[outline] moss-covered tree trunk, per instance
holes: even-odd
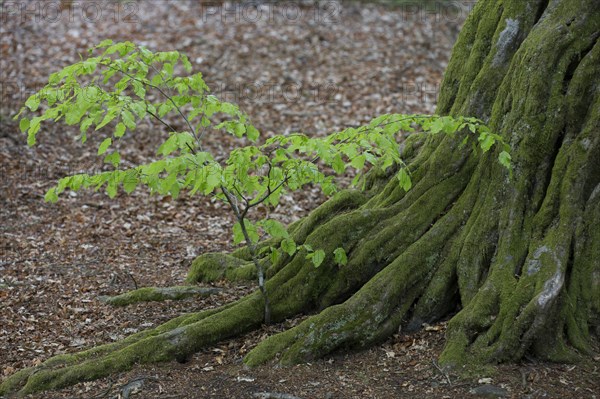
[[[300,313],[312,314],[304,323],[264,340],[244,360],[250,367],[273,359],[286,364],[317,358],[342,349],[367,347],[389,336],[400,328],[417,329],[423,324],[451,316],[442,363],[449,367],[517,360],[527,353],[546,359],[564,361],[590,352],[590,336],[600,330],[600,44],[600,8],[596,0],[480,0],[468,19],[456,45],[440,93],[438,114],[478,116],[511,145],[514,168],[512,178],[495,160],[494,154],[483,156],[460,146],[458,138],[413,136],[405,145],[404,154],[413,175],[414,187],[407,193],[384,177],[373,178],[368,193],[342,192],[290,228],[295,240],[331,252],[341,245],[349,256],[349,263],[340,269],[330,257],[316,270],[300,253],[269,267],[267,285],[275,323]],[[180,317],[155,329],[139,333],[123,341],[72,355],[58,356],[35,368],[24,370],[2,382],[0,393],[15,392],[25,393],[64,386],[130,368],[136,363],[181,359],[214,342],[258,328],[263,322],[263,299],[258,292],[222,308]],[[252,276],[253,268],[243,250],[231,255],[199,257],[188,279]]]

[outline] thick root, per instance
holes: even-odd
[[[111,297],[107,296],[98,297],[100,300],[112,306],[125,306],[141,302],[146,302],[172,300],[179,300],[194,296],[206,296],[220,292],[220,288],[210,288],[194,286],[175,286],[173,287],[146,287],[135,290]]]
[[[245,357],[244,363],[250,367],[258,365],[277,357],[284,364],[291,364],[322,357],[342,348],[363,348],[385,339],[396,331],[409,312],[416,299],[422,296],[432,276],[435,276],[445,247],[451,247],[453,242],[452,237],[460,228],[468,213],[464,212],[472,205],[472,197],[467,195],[456,206],[418,240],[404,251],[385,268],[369,280],[358,291],[342,304],[330,306],[291,329],[268,338],[262,342]],[[425,252],[430,256],[422,256]]]
[[[262,300],[258,294],[253,294],[233,304],[217,309],[180,317],[154,329],[137,334],[117,343],[106,345],[71,355],[61,355],[50,359],[38,366],[24,370],[10,377],[0,385],[0,395],[16,392],[21,395],[68,386],[80,382],[96,379],[113,373],[130,369],[134,364],[149,363],[171,360],[185,361],[187,357],[204,347],[225,339],[257,328],[262,323]]]
[[[230,255],[218,253],[210,253],[202,255],[195,259],[188,273],[186,283],[205,282],[214,282],[225,278],[230,281],[238,281],[242,280],[249,281],[255,281],[257,273],[256,268],[251,261],[246,260]]]

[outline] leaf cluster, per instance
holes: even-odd
[[[338,190],[335,177],[353,169],[357,172],[352,184],[360,186],[361,177],[370,167],[385,170],[395,167],[398,184],[406,191],[412,187],[411,172],[401,158],[399,142],[403,134],[419,130],[434,135],[441,133],[451,135],[467,132],[474,134],[482,151],[487,153],[496,143],[501,145],[498,161],[510,170],[511,160],[507,145],[478,119],[466,117],[391,114],[381,115],[365,125],[347,128],[323,137],[314,137],[301,133],[273,136],[259,144],[260,133],[247,116],[234,104],[220,100],[211,94],[200,72],[192,74],[192,66],[186,56],[176,51],[154,52],[130,42],[115,43],[107,39],[90,50],[87,57],[50,75],[46,86],[28,99],[16,118],[20,118],[20,129],[27,134],[29,145],[35,145],[43,121],[62,122],[80,127],[81,142],[86,143],[89,134],[103,135],[97,152],[112,169],[96,174],[79,174],[63,178],[46,193],[45,199],[54,203],[67,188],[76,191],[83,188],[104,189],[110,198],[117,195],[119,188],[129,194],[142,185],[155,193],[176,198],[183,192],[212,196],[229,204],[238,219],[233,231],[234,243],[256,244],[265,235],[281,239],[279,248],[270,248],[270,256],[273,263],[284,253],[291,255],[303,249],[316,267],[324,261],[326,254],[307,245],[298,246],[279,222],[265,218],[253,224],[247,217],[248,211],[261,204],[276,206],[285,192],[298,190],[309,184],[319,186],[327,196]],[[137,125],[146,118],[159,122],[168,133],[157,149],[157,160],[131,168],[123,168],[117,144],[127,135],[134,135]],[[202,141],[207,133],[214,134],[222,131],[244,140],[246,144],[233,149],[226,160],[219,161],[209,152],[203,150]],[[338,248],[333,255],[336,263],[343,265],[348,261],[343,248]],[[470,134],[465,134],[463,145],[469,140]]]

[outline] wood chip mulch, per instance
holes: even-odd
[[[456,36],[472,2],[463,2],[450,13],[447,8],[397,7],[355,2],[266,2],[209,4],[190,0],[113,1],[74,2],[71,9],[55,1],[3,2],[0,29],[0,81],[1,87],[0,120],[0,379],[61,353],[69,353],[116,340],[164,322],[184,312],[192,312],[225,304],[255,290],[254,284],[217,283],[221,293],[207,297],[113,308],[98,300],[100,295],[117,295],[137,287],[181,285],[192,260],[202,252],[230,250],[232,219],[222,204],[198,197],[175,200],[151,196],[142,190],[110,200],[101,193],[85,192],[67,194],[55,205],[43,203],[43,194],[57,179],[69,173],[103,169],[92,145],[82,145],[77,139],[77,129],[45,124],[35,147],[29,149],[11,117],[30,94],[44,85],[48,74],[79,59],[77,54],[106,38],[135,41],[158,51],[176,49],[187,54],[217,95],[240,104],[264,135],[300,131],[317,135],[365,122],[384,112],[433,113],[438,89]],[[270,365],[247,371],[240,360],[262,338],[300,322],[301,316],[199,352],[189,362],[139,366],[130,371],[34,397],[45,398],[231,398],[276,397],[320,398],[475,397],[488,394],[517,398],[591,398],[600,395],[598,361],[580,365],[553,365],[530,361],[516,365],[503,365],[487,379],[461,380],[441,372],[434,361],[442,348],[445,322],[412,335],[399,333],[381,345],[360,353],[341,354],[307,364],[281,368]],[[164,132],[148,123],[125,140],[124,157],[129,166],[150,160]],[[314,188],[287,197],[272,216],[288,223],[306,214],[325,198]],[[220,157],[239,143],[228,137],[214,135],[206,140],[208,148]]]

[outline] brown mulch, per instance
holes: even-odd
[[[439,8],[433,12],[418,8],[339,2],[263,2],[260,7],[227,3],[217,8],[198,1],[174,1],[102,2],[75,2],[74,8],[58,10],[58,1],[7,2],[2,6],[0,76],[2,87],[0,110],[0,378],[59,354],[110,342],[161,323],[177,315],[223,305],[256,289],[252,284],[218,283],[223,292],[206,298],[112,308],[97,300],[99,295],[117,295],[139,286],[165,286],[182,284],[191,261],[202,252],[230,250],[232,218],[220,203],[198,197],[172,200],[150,196],[143,190],[111,200],[101,193],[83,192],[67,194],[55,205],[44,204],[42,195],[59,177],[78,171],[104,168],[92,145],[80,145],[76,129],[44,124],[37,146],[29,149],[11,117],[31,92],[42,87],[48,74],[78,59],[78,54],[105,38],[136,41],[156,50],[176,49],[186,53],[218,96],[239,103],[265,135],[294,131],[321,134],[370,120],[373,116],[388,112],[434,112],[437,91],[456,35],[466,15],[463,9],[455,13]],[[262,392],[283,393],[302,398],[476,397],[472,390],[488,384],[512,397],[592,398],[600,392],[598,364],[556,365],[534,362],[502,366],[488,379],[461,379],[442,373],[434,363],[443,346],[444,322],[413,335],[398,334],[379,346],[359,353],[344,354],[292,367],[265,366],[247,371],[240,362],[244,354],[265,337],[297,323],[300,318],[266,328],[197,353],[189,362],[139,366],[130,371],[55,392],[39,394],[38,398],[125,398],[127,390],[136,390],[135,398],[251,398]],[[132,165],[151,159],[162,135],[157,126],[140,126],[123,156]],[[284,198],[283,205],[271,215],[289,224],[324,200],[315,188]],[[212,136],[206,145],[216,154],[225,154],[237,143],[229,137]]]

